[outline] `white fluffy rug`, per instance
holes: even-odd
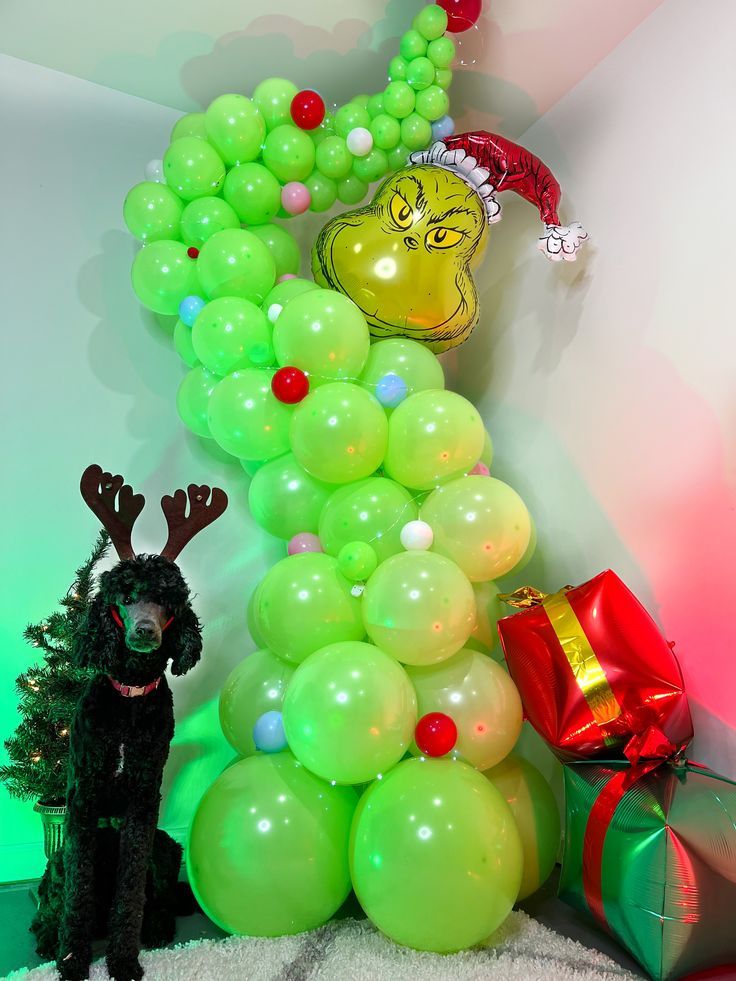
[[[332,922],[317,931],[297,936],[272,939],[233,937],[222,940],[195,941],[175,948],[143,953],[142,960],[148,981],[334,981],[520,981],[630,981],[636,977],[603,955],[556,933],[521,912],[514,912],[487,945],[462,953],[444,956],[413,951],[391,943],[366,921],[348,919]],[[51,981],[59,976],[51,965],[9,975],[35,981]],[[109,977],[102,961],[92,966],[91,981],[102,981]]]

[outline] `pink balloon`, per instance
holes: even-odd
[[[308,210],[311,202],[311,196],[308,188],[302,182],[289,182],[282,187],[281,198],[281,202],[283,207],[288,214],[295,215],[301,214]]]
[[[320,540],[318,536],[312,533],[305,532],[299,533],[292,537],[288,544],[287,549],[289,555],[294,555],[307,552],[324,552]]]
[[[284,282],[289,280],[297,278],[295,274],[285,273],[277,279],[278,283]]]
[[[479,461],[473,468],[473,469],[469,471],[469,475],[475,475],[490,476],[490,471],[488,467],[483,463]]]

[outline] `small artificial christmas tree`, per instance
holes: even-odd
[[[80,622],[90,602],[95,580],[94,568],[107,552],[110,542],[107,532],[101,531],[88,558],[76,572],[74,582],[59,603],[62,609],[54,612],[42,623],[27,625],[24,635],[29,644],[43,651],[44,661],[31,667],[17,678],[16,687],[19,698],[18,710],[23,717],[14,734],[4,742],[10,762],[0,768],[0,779],[4,780],[11,796],[27,800],[36,800],[48,805],[63,806],[66,792],[68,741],[73,713],[89,673],[75,666],[72,660],[74,638]]]

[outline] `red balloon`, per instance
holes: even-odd
[[[309,381],[305,373],[297,367],[287,366],[279,369],[272,378],[271,389],[276,398],[283,403],[290,404],[295,404],[303,400],[309,392]]]
[[[443,713],[435,712],[424,715],[419,719],[415,731],[415,741],[421,752],[430,757],[438,757],[446,755],[454,748],[457,740],[457,728],[452,718]]]
[[[307,130],[313,130],[321,124],[325,115],[325,103],[318,93],[312,90],[302,90],[295,95],[291,103],[291,115],[294,122],[298,127]]]
[[[448,16],[448,32],[459,33],[466,31],[475,25],[480,16],[482,8],[482,0],[435,0],[445,10]]]

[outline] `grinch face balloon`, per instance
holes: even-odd
[[[361,309],[375,338],[405,336],[425,343],[437,354],[465,341],[478,320],[478,296],[471,269],[481,258],[488,236],[488,222],[483,203],[475,191],[457,175],[434,165],[421,165],[403,169],[383,182],[369,206],[337,216],[322,229],[313,252],[313,269],[315,282],[348,295]]]

